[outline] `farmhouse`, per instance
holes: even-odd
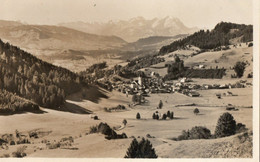
[[[188,94],[188,96],[193,97],[199,97],[200,95],[198,92],[194,91],[190,91]]]

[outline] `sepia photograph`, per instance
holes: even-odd
[[[59,158],[69,158],[73,160],[109,160],[118,161],[136,158],[146,160],[152,159],[163,160],[180,160],[197,161],[218,159],[223,160],[259,161],[259,9],[259,2],[255,0],[54,0],[0,0],[0,161],[11,160],[16,161],[23,158],[33,161],[41,159],[60,161]]]

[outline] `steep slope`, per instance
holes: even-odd
[[[95,34],[106,35],[115,35],[120,37],[129,42],[133,42],[139,40],[137,39],[153,36],[173,36],[179,34],[190,34],[198,30],[197,28],[189,28],[187,27],[177,18],[167,16],[167,17],[161,19],[157,18],[152,19],[148,20],[142,17],[136,17],[129,20],[111,21],[110,21],[106,23],[93,23],[81,22],[61,23],[60,25],[86,32]]]

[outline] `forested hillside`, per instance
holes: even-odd
[[[39,110],[39,106],[36,104],[22,98],[17,96],[14,94],[4,90],[0,90],[0,114],[11,114],[25,111],[29,111],[34,112]]]
[[[240,38],[241,43],[242,42],[248,42],[253,40],[253,26],[251,25],[238,24],[222,22],[218,24],[217,24],[213,30],[212,31],[206,30],[208,31],[201,30],[183,39],[174,42],[169,45],[165,46],[163,46],[160,50],[159,54],[163,55],[164,54],[175,51],[187,45],[193,45],[200,48],[201,49],[212,49],[216,48],[220,46],[225,46],[231,44],[230,41],[235,38]]]
[[[22,50],[17,47],[11,45],[0,40],[0,89],[8,91],[14,93],[19,96],[33,101],[41,106],[46,107],[53,108],[57,108],[64,103],[66,95],[70,94],[79,90],[83,82],[81,78],[74,73],[66,69],[59,67],[53,65],[43,61],[28,53]]]

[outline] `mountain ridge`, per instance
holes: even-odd
[[[137,39],[153,36],[173,36],[179,34],[191,34],[199,29],[194,27],[193,28],[189,28],[184,25],[178,18],[167,16],[168,17],[160,18],[146,19],[142,17],[138,17],[132,18],[128,20],[109,21],[104,23],[98,22],[75,22],[61,23],[57,25],[64,26],[82,31],[103,35],[115,35],[120,37],[129,42],[133,42],[139,40]]]
[[[46,49],[50,48],[57,49],[89,49],[110,48],[114,46],[117,47],[122,45],[126,43],[126,41],[116,36],[104,36],[86,33],[69,28],[65,27],[49,25],[28,25],[14,22],[10,21],[4,21],[0,20],[0,35],[1,39],[6,40],[11,43],[20,47],[30,49],[30,48],[37,49]]]

